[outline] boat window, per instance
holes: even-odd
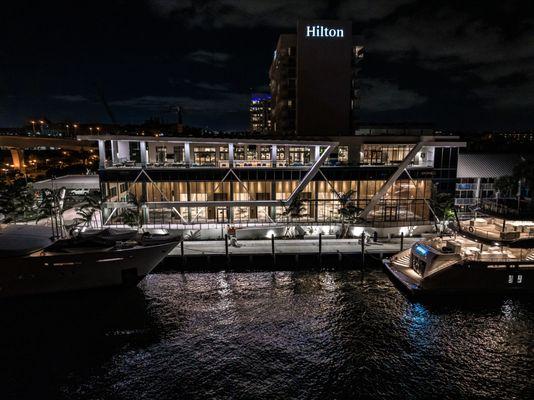
[[[412,256],[411,259],[411,266],[419,275],[423,276],[426,268],[426,261],[419,259],[418,257]]]

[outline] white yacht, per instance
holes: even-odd
[[[107,229],[83,233],[73,238],[55,240],[50,238],[50,228],[36,225],[7,225],[0,232],[0,298],[90,289],[124,285],[135,285],[156,267],[178,243],[178,238],[170,235],[162,235],[138,234],[137,231]]]
[[[496,242],[486,244],[479,240],[457,235],[452,237],[422,240],[409,248],[384,261],[385,268],[396,283],[410,294],[454,294],[462,292],[534,292],[534,241],[530,238],[520,238],[505,244]]]

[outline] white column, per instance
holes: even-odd
[[[189,142],[185,142],[187,143],[184,143],[184,152],[185,162],[187,166],[190,166],[191,164],[190,144]]]
[[[117,154],[119,161],[124,160],[130,160],[130,151],[129,142],[127,141],[117,141],[118,144],[117,149]]]
[[[229,163],[229,167],[232,168],[234,167],[234,145],[233,143],[229,143],[228,145]]]
[[[271,155],[272,167],[274,167],[276,166],[277,154],[277,145],[274,145],[274,143],[271,147]]]
[[[315,145],[314,148],[314,161],[317,161],[319,159],[320,155],[320,147],[319,145]]]
[[[146,166],[147,162],[147,153],[146,142],[144,141],[140,141],[140,150],[141,162],[142,166]]]
[[[112,164],[116,164],[118,161],[117,159],[118,145],[116,140],[112,140],[111,143],[112,162]]]
[[[98,140],[99,160],[99,166],[100,168],[104,168],[105,166],[106,157],[105,156],[105,141],[103,140]]]

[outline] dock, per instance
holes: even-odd
[[[265,240],[243,240],[238,242],[237,247],[231,246],[229,242],[224,240],[208,241],[186,241],[174,248],[157,270],[209,271],[225,269],[230,270],[308,269],[313,268],[359,268],[363,265],[380,264],[384,257],[388,257],[400,251],[402,246],[404,250],[420,239],[409,237],[403,239],[399,238],[366,242],[363,257],[360,239],[287,239]]]

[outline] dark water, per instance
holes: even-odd
[[[383,272],[374,271],[361,284],[359,272],[317,272],[154,274],[136,290],[5,303],[1,305],[0,378],[0,399],[45,398],[84,399],[140,399],[261,398],[270,399],[389,398],[425,399],[432,398],[493,398],[521,399],[534,398],[534,301],[530,299],[490,298],[430,304],[410,303],[390,284]]]

